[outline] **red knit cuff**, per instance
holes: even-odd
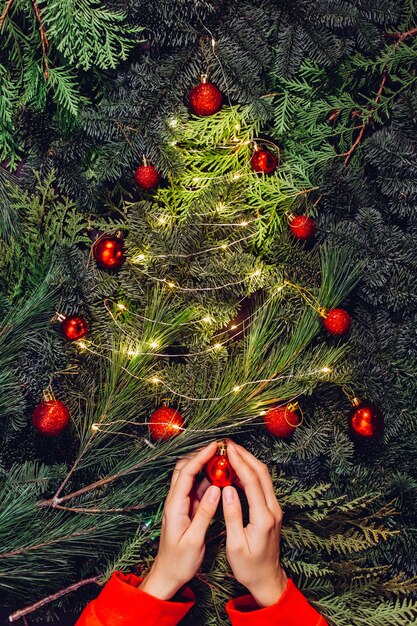
[[[138,588],[143,579],[131,574],[125,574],[115,571],[94,602],[94,612],[103,624],[116,624],[120,626],[135,626],[139,623],[153,623],[159,626],[172,626],[177,624],[185,615],[195,602],[195,595],[189,588],[185,588],[175,597],[179,599],[171,602],[159,599]]]
[[[309,604],[307,600],[290,579],[287,586],[283,594],[275,604],[265,608],[259,608],[251,595],[242,596],[229,601],[226,606],[227,611],[231,620],[232,624],[242,626],[275,626],[326,626],[326,623],[316,610]]]

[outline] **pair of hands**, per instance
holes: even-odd
[[[172,598],[183,585],[193,578],[200,567],[205,553],[205,535],[222,497],[226,529],[226,555],[236,580],[246,587],[260,607],[270,606],[278,601],[287,586],[287,579],[279,560],[280,534],[283,514],[275,495],[270,475],[266,466],[241,446],[228,440],[227,450],[229,461],[235,471],[249,503],[249,524],[244,528],[240,500],[236,490],[233,486],[224,487],[222,494],[219,487],[212,485],[205,478],[199,485],[195,486],[195,477],[217,450],[217,442],[213,442],[193,455],[180,460],[176,465],[164,509],[159,549],[151,570],[140,585],[142,590],[158,598],[165,600]]]

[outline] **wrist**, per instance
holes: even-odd
[[[178,591],[182,587],[184,583],[175,580],[171,577],[167,576],[157,568],[153,566],[147,575],[139,586],[141,590],[156,598],[163,600],[170,600]]]
[[[287,587],[288,579],[283,569],[280,567],[276,574],[268,578],[268,581],[257,581],[256,585],[252,586],[248,588],[255,601],[261,609],[277,603],[284,593]]]

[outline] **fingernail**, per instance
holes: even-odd
[[[226,486],[223,490],[225,502],[230,505],[234,500],[235,496],[235,492],[234,488],[230,486]]]
[[[207,498],[210,503],[214,503],[217,502],[218,498],[219,498],[220,490],[219,488],[213,485],[211,485],[207,490]]]
[[[236,448],[235,443],[231,440],[227,440],[227,447],[234,451],[236,450]]]

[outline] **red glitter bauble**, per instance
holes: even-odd
[[[250,161],[251,166],[255,172],[267,174],[271,174],[276,170],[278,162],[275,156],[269,151],[265,149],[257,149],[254,153]]]
[[[226,446],[219,446],[219,450],[207,463],[205,467],[205,471],[207,478],[212,484],[221,488],[233,484],[237,477],[235,472],[229,461],[226,452]]]
[[[136,170],[134,175],[136,182],[141,189],[147,190],[151,190],[155,189],[158,185],[160,181],[160,174],[153,165],[140,165]]]
[[[223,100],[222,95],[217,86],[203,78],[201,83],[193,88],[189,93],[188,98],[189,106],[192,113],[199,116],[208,116],[217,112],[221,109]]]
[[[338,336],[343,335],[348,332],[351,326],[352,321],[351,317],[348,312],[343,309],[337,308],[329,310],[326,316],[323,320],[323,324],[326,329],[332,334]]]
[[[179,435],[184,429],[184,421],[180,413],[176,410],[170,407],[162,406],[152,414],[149,420],[149,428],[152,439],[156,441],[160,440],[164,441]]]
[[[316,231],[316,226],[314,220],[310,217],[306,215],[299,215],[292,218],[289,224],[290,231],[297,239],[305,241],[313,237]]]
[[[360,437],[369,438],[376,437],[382,433],[384,425],[384,419],[378,407],[372,403],[367,401],[363,401],[352,408],[349,418],[349,427],[352,434]]]
[[[301,421],[300,416],[296,413],[297,405],[291,404],[284,407],[278,407],[269,409],[264,416],[264,420],[266,428],[273,436],[285,439],[289,438],[295,431]]]
[[[111,235],[103,235],[93,244],[93,254],[98,266],[103,269],[107,269],[111,270],[120,268],[123,264],[125,260],[123,240],[119,237]]]
[[[70,419],[70,414],[64,403],[55,399],[49,399],[41,402],[35,409],[32,416],[32,423],[38,432],[47,437],[53,437],[58,435],[68,426]]]
[[[67,339],[71,341],[75,341],[80,339],[84,337],[87,333],[89,327],[86,319],[80,316],[67,316],[62,320],[61,325],[61,330],[64,335]]]

